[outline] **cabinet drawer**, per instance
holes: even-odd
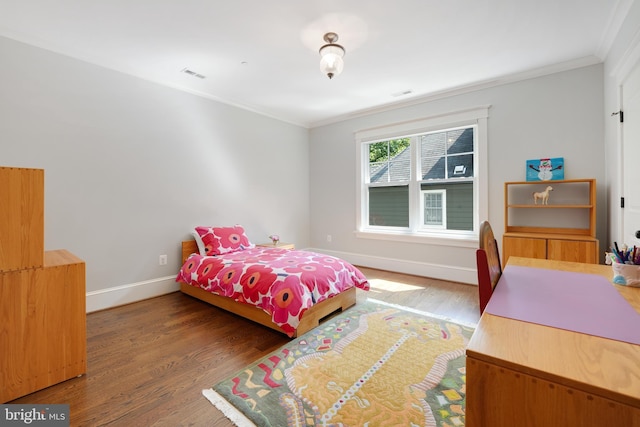
[[[502,262],[504,266],[507,263],[509,256],[514,256],[543,259],[547,258],[547,248],[546,239],[542,238],[533,238],[511,237],[505,236],[503,239],[503,258]]]
[[[547,244],[548,258],[554,260],[588,263],[598,263],[598,244],[594,241],[583,241],[561,240],[549,239]]]

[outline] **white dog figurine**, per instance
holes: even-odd
[[[541,192],[534,192],[533,195],[534,200],[534,204],[537,204],[537,200],[539,199],[541,200],[541,204],[545,204],[544,205],[548,204],[549,192],[554,190],[551,186],[547,186],[545,190]]]

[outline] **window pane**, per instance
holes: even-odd
[[[421,162],[422,180],[435,179],[445,179],[446,177],[445,173],[446,169],[446,159],[443,157],[438,158],[432,157],[422,157]]]
[[[464,154],[462,155],[449,156],[447,161],[448,165],[448,177],[451,178],[469,177],[473,177],[473,154]]]
[[[420,161],[421,171],[421,180],[427,180],[436,179],[440,180],[445,179],[474,176],[473,165],[474,139],[474,128],[464,128],[445,131],[424,135],[420,139],[420,149],[421,157]]]
[[[401,138],[393,140],[379,142],[368,144],[369,164],[369,182],[374,183],[399,182],[409,181],[410,177],[410,138]]]
[[[445,183],[433,184],[423,183],[420,190],[446,190],[446,229],[451,230],[458,230],[473,231],[473,184],[470,182],[462,183]]]
[[[382,183],[389,182],[389,170],[387,162],[379,162],[377,163],[370,163],[369,168],[369,182],[374,183]]]
[[[435,133],[422,136],[421,141],[421,153],[422,157],[440,157],[445,155],[446,132],[441,132],[439,133]]]
[[[390,187],[369,187],[369,225],[376,226],[405,227],[409,227],[409,195],[408,186],[394,186]]]
[[[409,156],[402,156],[403,158],[393,160],[389,162],[389,178],[390,182],[399,182],[408,181],[410,178],[410,160]],[[407,155],[410,150],[406,150]]]
[[[473,152],[473,128],[467,128],[465,129],[459,129],[448,131],[446,132],[447,144],[447,154],[469,153]]]
[[[421,175],[423,180],[432,179],[446,179],[446,159],[445,155],[446,139],[446,132],[432,134],[424,135],[420,138],[421,166]]]

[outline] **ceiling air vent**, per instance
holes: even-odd
[[[200,79],[204,79],[207,77],[205,76],[187,68],[185,68],[180,71],[184,73]]]
[[[392,96],[395,97],[405,96],[413,93],[413,91],[411,90],[405,90],[403,91],[392,93]]]

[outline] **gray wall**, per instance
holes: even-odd
[[[270,233],[279,233],[283,240],[305,247],[309,242],[308,149],[308,130],[220,103],[208,100],[0,37],[0,166],[44,168],[45,172],[45,249],[66,248],[87,262],[87,292],[143,283],[150,288],[172,282],[179,267],[180,243],[195,225],[244,225],[251,240],[257,243],[267,241]],[[159,254],[168,254],[168,265],[158,266]],[[126,294],[105,305],[128,301]]]
[[[310,133],[310,155],[313,160],[310,171],[311,205],[311,245],[318,250],[330,252],[372,267],[391,268],[411,273],[475,283],[475,246],[466,248],[392,241],[364,239],[354,235],[356,224],[356,151],[354,133],[361,130],[438,115],[442,113],[490,105],[488,124],[488,143],[489,217],[500,245],[504,228],[503,185],[505,181],[525,181],[525,160],[546,157],[565,157],[565,178],[594,178],[603,184],[605,177],[603,135],[603,65],[599,64],[489,88],[335,123],[312,129]],[[605,236],[606,218],[604,186],[599,189],[597,234],[601,239]],[[327,242],[327,235],[331,235],[331,242]]]

